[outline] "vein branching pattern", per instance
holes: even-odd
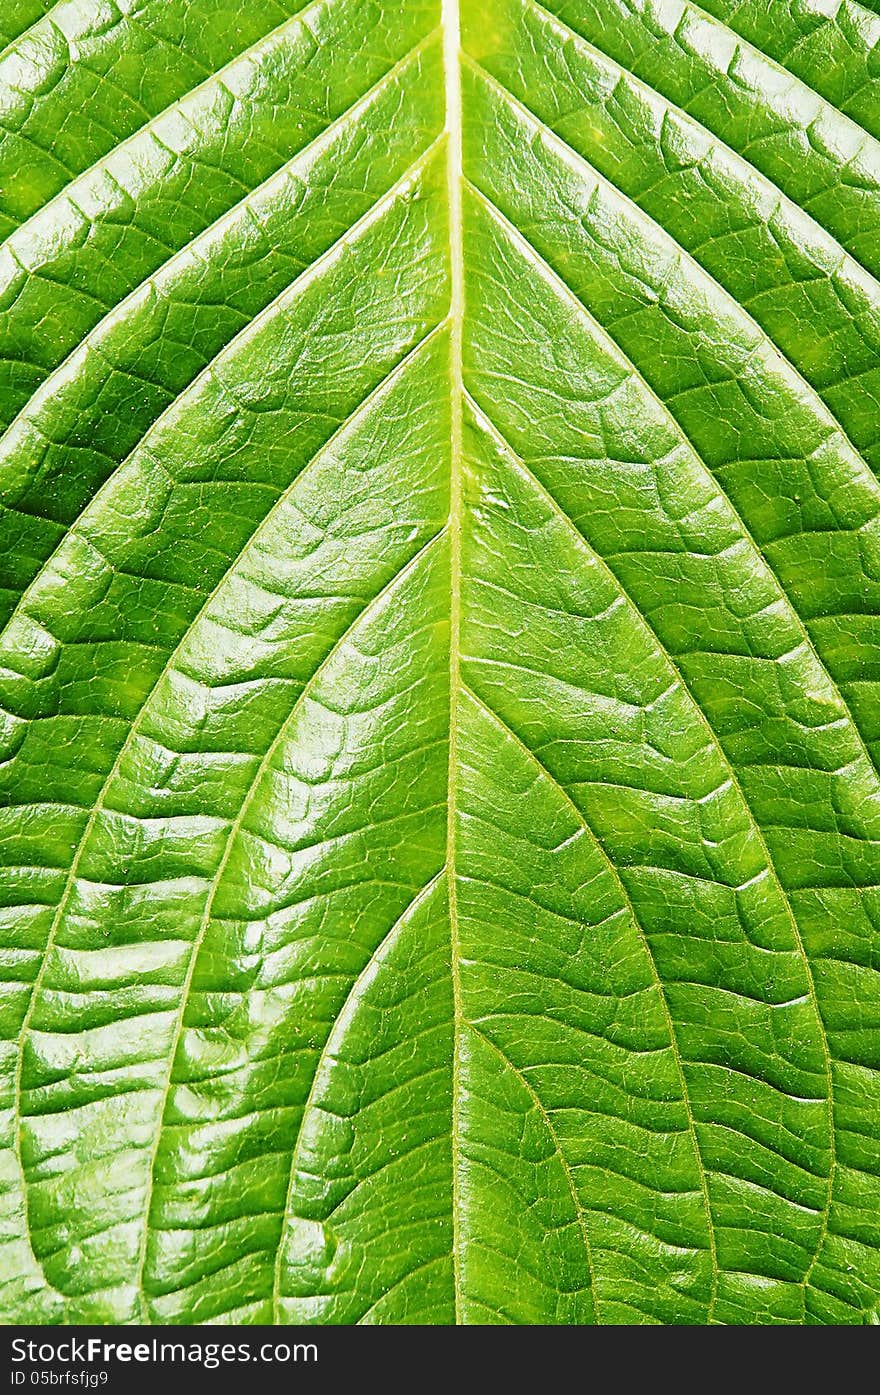
[[[850,0],[310,0],[6,0],[0,26],[0,1315],[8,1323],[852,1324],[880,1321],[880,16]]]

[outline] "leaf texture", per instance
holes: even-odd
[[[880,90],[877,13],[851,0],[551,0],[251,0],[7,0],[0,26],[0,946],[0,1313],[10,1322],[845,1324],[880,1321]]]

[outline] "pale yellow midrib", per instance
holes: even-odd
[[[461,556],[462,342],[464,302],[461,205],[462,173],[462,125],[459,0],[442,0],[442,13],[450,273],[450,396],[451,400],[449,533],[450,539],[450,680],[447,809],[447,873],[449,905],[451,974],[453,997],[453,1062],[451,1140],[453,1237],[452,1250],[455,1321],[461,1324],[460,1203],[458,1180],[459,1147],[460,1037],[462,1022],[459,945],[455,871],[456,861],[456,791],[458,699],[460,683]]]

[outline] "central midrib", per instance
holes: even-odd
[[[443,58],[447,160],[450,284],[450,463],[449,530],[450,541],[449,734],[447,793],[447,837],[446,860],[450,932],[450,957],[453,1003],[453,1041],[451,1126],[452,1209],[452,1255],[455,1323],[462,1323],[461,1244],[459,1190],[459,1104],[460,1042],[463,1023],[459,966],[460,959],[455,872],[456,860],[456,794],[458,707],[460,684],[461,546],[462,499],[461,482],[462,427],[462,334],[464,301],[461,200],[462,178],[462,104],[461,100],[459,0],[442,0]]]

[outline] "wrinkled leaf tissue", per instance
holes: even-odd
[[[192,1323],[853,1324],[880,1320],[880,81],[880,15],[855,0],[403,0],[133,0],[7,0],[0,15],[0,716],[0,1315],[6,1322]]]

